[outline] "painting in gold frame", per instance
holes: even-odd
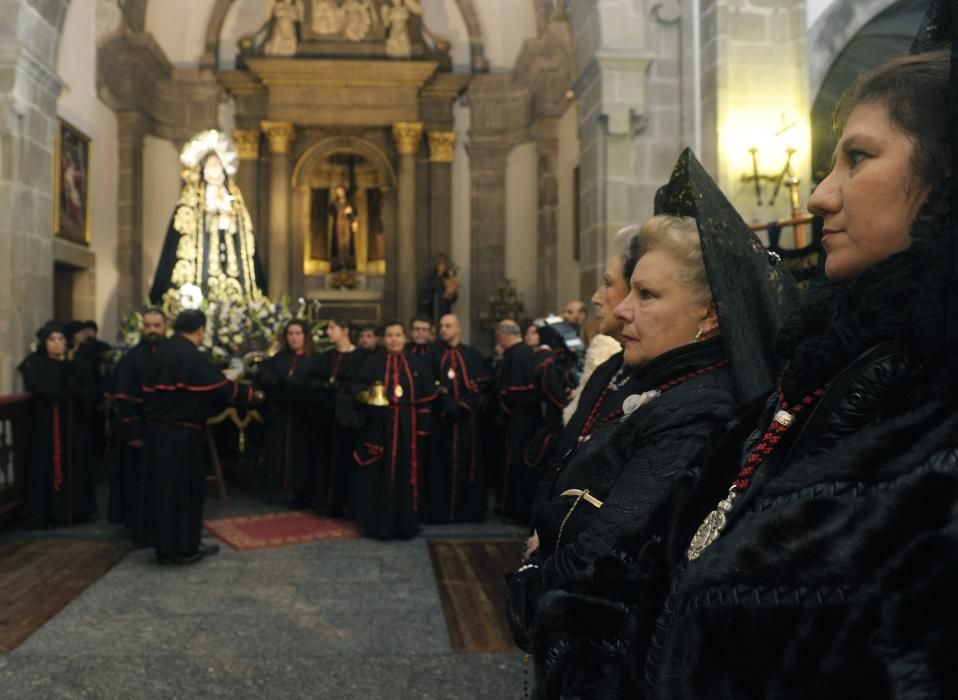
[[[65,120],[60,119],[54,154],[54,205],[53,228],[54,235],[76,243],[87,245],[90,241],[91,206],[90,193],[90,168],[92,152],[92,140]]]

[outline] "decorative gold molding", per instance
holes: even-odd
[[[400,155],[416,155],[420,142],[423,129],[423,122],[397,122],[393,124],[393,134],[396,144],[397,150]]]
[[[257,160],[259,156],[260,134],[260,130],[254,129],[244,129],[236,128],[233,132],[233,140],[236,147],[239,158],[245,161]]]
[[[292,61],[287,59],[251,58],[246,61],[251,71],[268,87],[346,87],[369,88],[420,88],[433,77],[438,67],[438,61],[404,61],[361,59],[348,61],[348,69],[344,70],[344,61],[333,59],[299,59]]]
[[[456,139],[456,133],[453,131],[429,131],[427,135],[428,139],[430,156],[430,161],[440,163],[451,163],[454,159],[454,154]]]
[[[264,120],[260,122],[263,133],[268,137],[270,153],[275,154],[289,154],[291,150],[293,140],[295,133],[294,123],[287,121]]]

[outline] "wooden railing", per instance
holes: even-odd
[[[0,521],[6,521],[16,516],[22,504],[24,496],[23,487],[30,428],[31,400],[27,393],[0,397]]]

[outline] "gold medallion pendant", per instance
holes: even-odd
[[[733,487],[729,492],[726,498],[719,502],[716,509],[710,512],[697,530],[691,541],[687,553],[688,560],[693,561],[699,558],[706,548],[718,539],[727,524],[727,515],[731,510],[737,493]]]
[[[396,398],[402,398],[404,394],[404,391],[402,386],[398,385],[394,388],[394,394]]]

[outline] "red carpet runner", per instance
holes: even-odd
[[[350,523],[321,517],[311,513],[294,511],[204,521],[204,526],[215,536],[237,551],[244,551],[282,547],[325,540],[359,538],[361,533]]]

